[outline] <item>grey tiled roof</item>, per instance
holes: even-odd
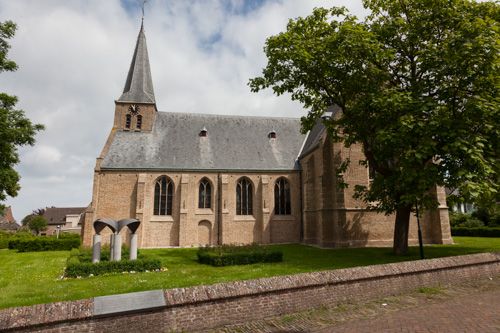
[[[318,118],[316,125],[313,128],[308,134],[302,150],[300,153],[301,158],[308,154],[319,146],[319,141],[326,131],[326,127],[323,125],[322,118]],[[341,108],[337,104],[332,106],[328,107],[324,114],[328,114],[328,116],[332,118],[336,117]]]
[[[101,165],[101,169],[120,169],[209,170],[299,170],[300,168],[296,159],[305,138],[300,132],[301,125],[300,119],[286,118],[230,116],[217,115],[157,112],[152,132],[117,131],[110,146],[109,150]],[[273,128],[276,133],[276,139],[269,139],[268,134]],[[201,137],[200,132],[205,127],[208,132],[206,137]]]
[[[66,215],[75,214],[82,214],[87,207],[46,207],[44,215],[43,213],[43,218],[46,219],[49,225],[56,224],[62,224],[66,223]]]
[[[117,101],[122,102],[147,103],[155,103],[155,99],[151,73],[149,59],[147,50],[146,39],[143,24],[141,26],[129,71],[123,93]]]

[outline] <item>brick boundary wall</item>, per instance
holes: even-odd
[[[264,319],[325,306],[334,306],[341,302],[377,298],[412,291],[424,286],[429,287],[457,283],[478,278],[492,277],[500,275],[500,252],[493,252],[470,255],[378,265],[274,277],[201,286],[164,290],[166,307],[159,310],[100,318],[93,317],[93,299],[61,302],[0,310],[0,331],[25,332],[121,332],[135,331],[146,332],[194,331],[199,332],[229,325],[244,324],[245,322]]]

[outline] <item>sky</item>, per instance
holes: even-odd
[[[15,109],[21,109],[33,122],[45,124],[46,130],[37,134],[35,146],[19,147],[20,162],[15,168],[21,176],[21,189],[15,198],[9,198],[3,203],[12,206],[14,218],[19,222],[34,209],[49,207],[85,207],[91,203],[94,167],[112,127],[116,100],[122,93],[142,19],[142,0],[0,0],[0,21],[11,20],[18,24],[16,35],[10,42],[9,58],[19,65],[18,71],[0,73],[0,92],[18,96],[19,102]],[[250,78],[260,76],[267,62],[263,49],[266,38],[286,30],[288,19],[308,16],[315,7],[345,6],[360,19],[367,14],[359,0],[147,0],[144,9],[144,24],[158,111],[239,115],[289,117],[299,118],[307,113],[299,102],[293,102],[288,95],[277,97],[269,90],[253,94],[247,84]]]

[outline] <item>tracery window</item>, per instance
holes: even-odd
[[[157,180],[155,185],[154,202],[154,215],[172,215],[173,186],[171,180],[166,177],[162,177]]]
[[[199,191],[199,208],[211,208],[211,187],[210,183],[207,178],[203,178],[200,182]]]
[[[279,178],[276,182],[274,189],[275,207],[275,215],[291,215],[291,204],[290,185],[288,181],[283,178]]]
[[[247,178],[243,178],[238,181],[236,188],[236,215],[253,215],[252,202],[252,184]]]

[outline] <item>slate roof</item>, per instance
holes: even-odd
[[[47,221],[49,225],[56,224],[66,224],[66,215],[79,214],[83,213],[86,208],[87,207],[47,207],[44,212],[43,217]]]
[[[315,149],[319,146],[319,141],[326,131],[326,126],[323,125],[322,118],[319,118],[316,124],[310,132],[308,132],[304,146],[301,151],[299,158],[303,157]],[[332,106],[328,107],[324,114],[332,118],[336,117],[341,108],[337,104]]]
[[[290,118],[256,117],[157,112],[152,132],[116,131],[109,149],[101,165],[101,169],[150,169],[173,170],[263,170],[269,171],[288,170],[300,170],[297,158],[305,138],[300,132],[301,125],[300,119]],[[270,139],[267,134],[274,129],[276,133],[276,139]],[[207,137],[201,137],[200,133],[204,127],[207,131]]]
[[[141,26],[129,71],[124,88],[123,93],[117,101],[120,102],[147,103],[155,103],[155,98],[153,86],[150,66],[146,42],[146,38],[144,32],[144,27],[142,24]]]

